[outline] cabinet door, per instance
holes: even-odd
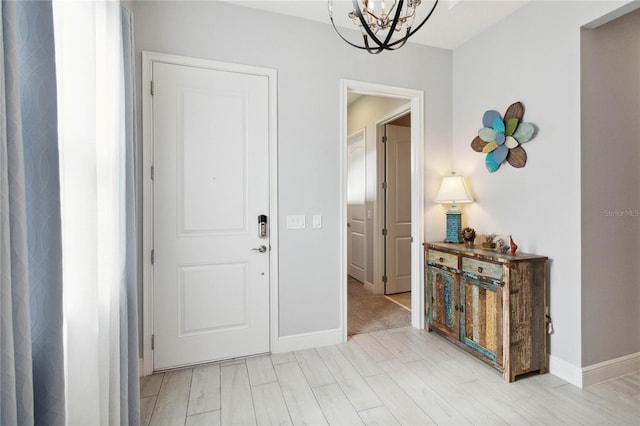
[[[461,337],[461,341],[487,358],[502,365],[502,288],[486,282],[464,276],[461,281],[463,304]]]
[[[436,329],[456,339],[460,339],[460,313],[459,309],[460,295],[459,291],[460,287],[460,278],[457,274],[434,267],[430,266],[428,270],[427,295],[428,315],[429,325],[431,329]]]

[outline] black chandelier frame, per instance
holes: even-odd
[[[341,34],[336,25],[333,18],[332,1],[329,0],[329,16],[334,29],[341,39],[350,45],[356,48],[367,51],[371,54],[378,54],[385,50],[396,50],[402,47],[412,35],[418,31],[429,19],[432,15],[439,1],[435,0],[434,4],[427,15],[418,26],[413,29],[408,25],[404,37],[391,42],[391,38],[395,31],[401,15],[402,9],[404,4],[404,0],[399,0],[395,11],[393,20],[383,41],[382,41],[374,34],[362,13],[358,0],[352,0],[354,11],[366,33],[363,36],[364,47],[348,40]],[[372,47],[369,42],[369,37],[376,45]]]

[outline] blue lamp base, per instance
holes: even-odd
[[[450,243],[454,243],[458,244],[463,242],[461,236],[461,211],[453,211],[449,210],[446,214],[446,237],[445,242]]]

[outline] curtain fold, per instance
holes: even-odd
[[[24,1],[20,2],[1,2],[2,32],[0,78],[2,112],[1,177],[2,194],[0,204],[2,253],[0,263],[2,289],[0,314],[2,318],[1,341],[2,355],[0,370],[2,377],[1,424],[64,424],[65,408],[63,372],[61,251],[55,73],[52,10],[50,2]]]
[[[18,64],[18,32],[16,18],[16,4],[2,2],[0,12],[2,16],[2,49],[0,53],[0,96],[1,100],[0,111],[0,259],[0,424],[33,424],[33,385],[32,380],[28,269],[27,231],[21,109]]]
[[[121,296],[123,303],[121,304],[120,341],[121,361],[120,424],[136,425],[140,423],[138,348],[138,316],[137,279],[138,275],[137,264],[138,249],[137,238],[137,224],[136,167],[138,155],[137,148],[137,127],[135,111],[135,65],[133,30],[133,15],[127,8],[121,8],[122,28],[124,100],[125,151],[125,199],[126,245],[125,274]]]
[[[133,88],[132,15],[121,9],[117,1],[96,0],[89,2],[54,1],[54,12],[59,122],[64,283],[64,312],[66,336],[66,350],[67,420],[69,424],[139,424],[138,359],[135,180],[135,126]]]
[[[27,217],[32,359],[34,398],[34,419],[36,424],[61,425],[65,422],[62,290],[62,256],[57,122],[57,103],[52,3],[48,1],[23,1],[17,3],[18,21],[21,35],[19,39],[19,68],[22,105],[24,152],[26,183],[26,207]]]

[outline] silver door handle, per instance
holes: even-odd
[[[260,246],[256,248],[252,248],[251,251],[257,251],[261,253],[265,253],[267,251],[267,247],[264,245],[260,245]]]

